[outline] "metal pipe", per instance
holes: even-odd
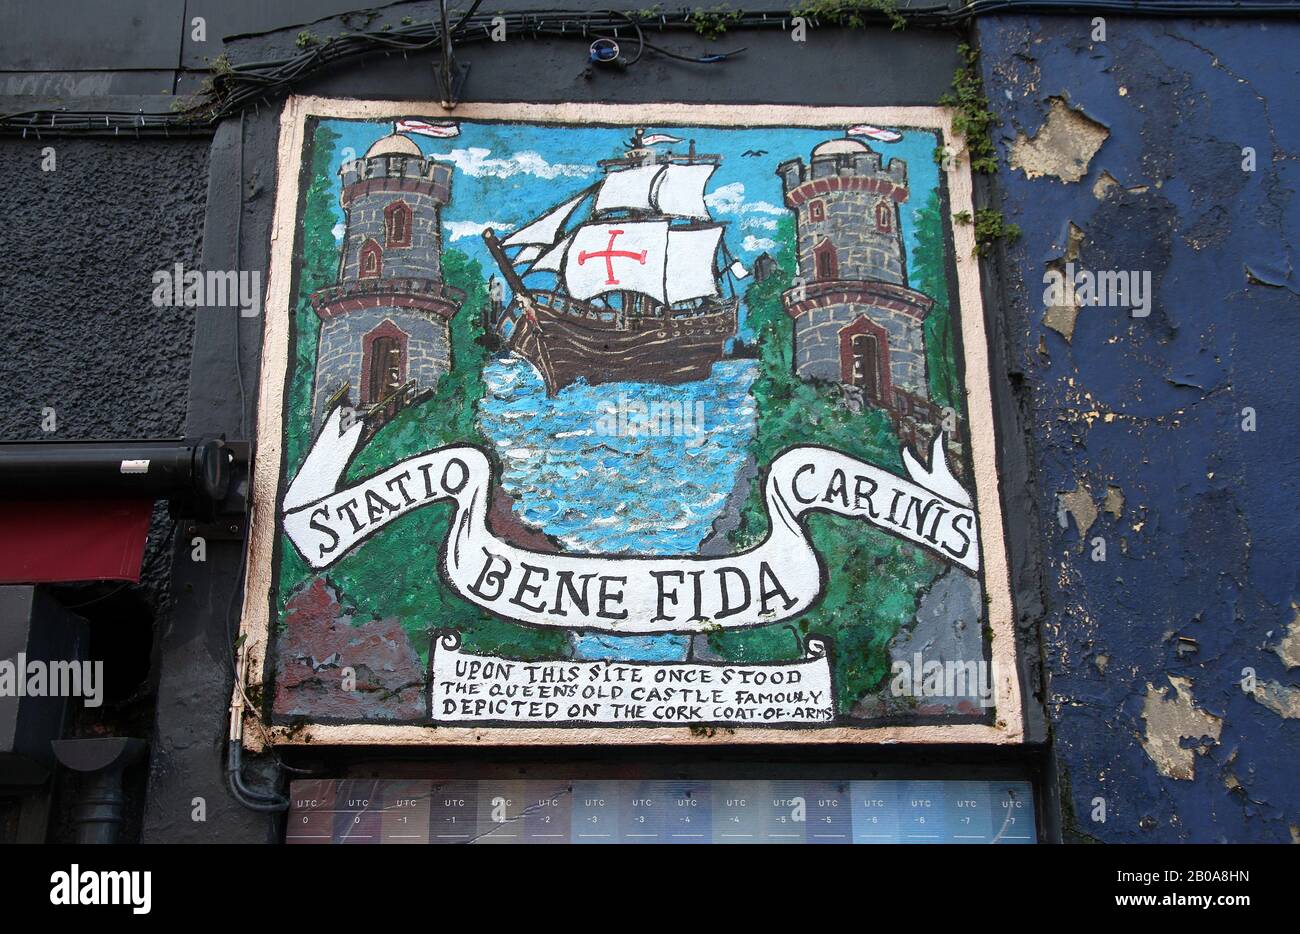
[[[221,502],[229,490],[234,456],[224,440],[209,438],[195,441],[94,441],[0,442],[0,499],[36,499],[54,497],[129,497],[155,499],[189,496],[208,502]]]
[[[123,787],[123,772],[131,765],[143,758],[148,746],[143,740],[125,737],[94,737],[52,741],[53,751],[60,764],[79,774],[79,789],[73,805],[72,821],[76,828],[76,842],[80,844],[112,844],[118,842],[125,815],[125,797]]]

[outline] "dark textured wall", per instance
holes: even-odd
[[[1295,52],[1300,23],[1151,21],[1107,17],[1106,41],[1094,41],[1090,19],[999,16],[981,19],[977,27],[989,97],[1003,118],[1000,146],[1012,164],[997,176],[1007,217],[1024,231],[1006,257],[1007,323],[1014,365],[1031,405],[1049,614],[1043,624],[1054,746],[1070,835],[1108,841],[1300,841],[1300,786],[1294,781],[1300,736],[1300,624],[1295,603],[1300,535],[1293,498],[1300,483],[1300,406],[1293,373],[1300,346],[1300,282],[1295,273],[1295,239],[1300,228],[1300,113]],[[1137,319],[1121,308],[1082,307],[1069,330],[1066,316],[1046,314],[1044,270],[1070,256],[1080,268],[1149,271],[1155,294],[1149,316]],[[1109,135],[1081,167],[1072,158],[1082,137],[1096,135],[1095,120]],[[1044,134],[1055,96],[1077,113]],[[1256,170],[1243,171],[1243,146],[1255,149]],[[1094,560],[1097,538],[1105,540],[1105,561]],[[1256,431],[1244,430],[1251,409]]]
[[[8,440],[178,438],[184,431],[195,309],[153,307],[154,271],[198,267],[206,202],[209,140],[94,140],[67,139],[0,141],[0,321],[0,381],[4,402],[0,407],[0,438]],[[150,601],[157,612],[164,598],[169,568],[158,552],[167,528],[158,511],[146,555]],[[43,431],[44,409],[54,409],[56,431]]]
[[[183,427],[194,310],[152,307],[152,273],[182,261],[189,269],[198,263],[205,206],[208,141],[6,140],[0,142],[0,336],[6,351],[0,362],[5,401],[0,408],[0,437],[26,440],[177,436]],[[50,435],[41,431],[41,410],[48,405],[56,410],[59,430]],[[44,148],[53,148],[56,169],[42,171]]]

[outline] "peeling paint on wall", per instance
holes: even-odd
[[[1067,342],[1071,341],[1075,325],[1081,306],[1077,293],[1071,289],[1066,294],[1064,303],[1049,305],[1045,311],[1044,320],[1045,325],[1058,332]],[[1068,231],[1066,248],[1062,256],[1047,265],[1048,270],[1064,274],[1067,263],[1072,263],[1078,260],[1080,255],[1080,246],[1084,238],[1084,232],[1071,221]]]
[[[1300,667],[1300,606],[1293,602],[1291,608],[1295,615],[1288,627],[1286,636],[1274,647],[1274,651],[1287,667],[1288,669]]]
[[[1192,693],[1192,683],[1190,679],[1169,675],[1168,679],[1174,690],[1174,696],[1170,699],[1168,688],[1157,688],[1148,681],[1142,716],[1146,724],[1143,747],[1162,775],[1181,780],[1192,780],[1195,776],[1195,754],[1205,755],[1204,745],[1192,747],[1183,745],[1183,740],[1193,740],[1202,745],[1206,736],[1214,743],[1218,742],[1222,728],[1222,720],[1196,707]]]
[[[1085,539],[1098,515],[1098,509],[1092,498],[1091,492],[1084,481],[1080,480],[1072,491],[1059,493],[1059,499],[1062,509],[1073,517],[1081,542]]]
[[[1278,64],[1300,40],[1300,24],[1109,19],[1107,42],[1091,42],[1086,18],[983,16],[976,25],[988,94],[1003,121],[999,142],[1014,170],[999,175],[1000,209],[1024,234],[1006,253],[1010,358],[1017,363],[1035,451],[1045,581],[1044,660],[1067,825],[1101,842],[1294,842],[1300,794],[1294,778],[1300,726],[1294,721],[1300,642],[1296,598],[1300,528],[1278,494],[1300,481],[1300,423],[1290,382],[1300,344],[1294,233],[1300,226],[1300,101],[1294,93],[1294,69]],[[1055,308],[1044,298],[1044,273],[1062,268],[1072,250],[1088,270],[1149,270],[1152,282],[1150,315],[1138,319],[1119,307]],[[1049,128],[1066,103],[1110,134],[1068,185],[1039,151],[1053,141]],[[1107,540],[1103,561],[1084,549],[1083,529]],[[1097,795],[1109,802],[1105,823],[1089,818]],[[1063,492],[1081,513],[1070,523]]]
[[[1050,108],[1046,121],[1032,138],[1021,133],[1011,147],[1010,166],[1014,169],[1022,169],[1030,179],[1046,176],[1052,176],[1069,183],[1078,182],[1087,174],[1089,163],[1109,135],[1109,131],[1080,110],[1071,108],[1062,98],[1054,97],[1049,100]]]
[[[1122,517],[1125,501],[1122,490],[1118,486],[1109,485],[1107,489],[1102,506],[1102,510],[1117,519]]]
[[[1295,719],[1300,718],[1300,689],[1282,684],[1276,681],[1268,681],[1257,684],[1251,695],[1254,699],[1284,719]]]

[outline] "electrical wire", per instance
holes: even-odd
[[[218,121],[289,91],[295,84],[337,63],[368,54],[422,53],[442,44],[442,28],[431,21],[388,30],[350,32],[332,37],[290,58],[234,65],[213,75],[208,96],[179,111],[161,113],[36,109],[0,115],[0,133],[38,136],[69,133],[100,135],[209,133]],[[742,11],[726,22],[726,32],[786,29],[794,15],[801,15],[813,26],[834,26],[847,15],[866,23],[891,23],[896,16],[911,26],[942,28],[958,26],[984,15],[1006,12],[1053,15],[1113,13],[1146,17],[1300,17],[1300,7],[1292,0],[1235,0],[1229,3],[1206,0],[973,0],[955,9],[946,3],[901,8],[892,13],[857,6],[847,0],[841,6],[803,12],[800,8]],[[635,21],[640,38],[638,53],[627,65],[636,64],[644,51],[692,64],[721,63],[744,49],[698,56],[683,55],[644,39],[644,31],[699,33],[707,23],[707,9],[635,17],[620,11],[587,12],[562,9],[478,14],[481,0],[477,0],[448,31],[452,47],[488,41],[494,26],[504,23],[511,38],[529,40],[591,40]]]

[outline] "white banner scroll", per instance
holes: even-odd
[[[461,652],[458,634],[445,631],[436,635],[431,648],[430,711],[432,720],[482,725],[505,723],[659,725],[728,724],[801,725],[831,722],[834,716],[831,668],[824,643],[814,636],[806,641],[806,657],[801,661],[758,664],[554,660],[522,661]]]
[[[816,510],[856,518],[923,548],[942,559],[977,574],[979,567],[977,525],[970,495],[949,472],[940,436],[934,443],[928,472],[906,448],[901,453],[910,480],[831,449],[805,445],[786,450],[771,463],[763,491],[772,529],[764,541],[745,551],[718,558],[596,556],[541,553],[517,547],[497,538],[487,526],[488,497],[492,484],[490,461],[480,449],[465,445],[445,447],[408,458],[351,486],[339,489],[364,427],[359,422],[341,431],[341,408],[333,410],[282,500],[282,527],[303,558],[315,569],[327,568],[395,519],[429,503],[451,501],[455,508],[452,531],[437,560],[446,581],[463,598],[500,617],[534,625],[634,634],[699,632],[762,625],[797,616],[818,599],[826,574],[799,518]],[[433,571],[434,557],[412,554],[413,565],[425,559]]]

